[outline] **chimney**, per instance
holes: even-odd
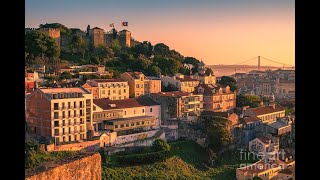
[[[273,109],[276,109],[276,104],[274,103],[271,105]]]

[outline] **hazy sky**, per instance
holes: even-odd
[[[139,41],[149,40],[153,45],[157,43],[164,43],[179,52],[185,56],[192,56],[196,58],[201,59],[207,64],[235,64],[256,57],[260,55],[269,59],[288,64],[294,65],[295,57],[295,12],[294,0],[174,0],[64,0],[26,0],[26,6],[25,27],[37,27],[41,24],[58,22],[70,28],[78,28],[85,30],[88,24],[92,27],[98,26],[106,31],[111,30],[109,24],[114,23],[117,30],[122,30],[121,21],[128,21],[128,25],[127,29],[131,31],[132,37]],[[261,65],[279,65],[262,59]],[[258,64],[254,60],[247,64]]]

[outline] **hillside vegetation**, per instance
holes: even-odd
[[[229,151],[218,157],[217,162],[218,166],[215,168],[208,167],[205,163],[207,154],[205,150],[199,145],[192,141],[177,141],[179,142],[170,143],[173,156],[161,162],[157,162],[150,164],[135,166],[103,166],[103,179],[215,179],[219,180],[224,179],[233,180],[231,179],[236,179],[235,173],[235,169],[240,166],[241,163],[245,163],[254,162],[253,160],[247,162],[243,161],[240,161],[240,152],[236,150]]]

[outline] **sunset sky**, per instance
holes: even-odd
[[[202,59],[205,63],[210,65],[219,64],[235,64],[256,57],[260,55],[269,59],[291,65],[294,65],[295,57],[295,12],[294,0],[174,0],[96,0],[25,0],[26,5],[25,27],[37,27],[41,24],[58,22],[70,28],[78,28],[85,30],[88,24],[92,27],[98,26],[106,31],[112,30],[108,25],[114,22],[116,30],[122,30],[121,21],[128,21],[128,25],[127,29],[132,32],[132,37],[139,41],[149,41],[154,45],[158,43],[163,43],[185,56],[192,56],[198,59]],[[262,60],[261,65],[270,65],[281,66],[281,65]],[[247,63],[250,64],[258,64],[254,60]]]

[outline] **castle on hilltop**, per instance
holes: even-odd
[[[86,42],[86,46],[89,48],[95,48],[99,46],[100,45],[105,45],[109,48],[115,40],[118,40],[121,47],[130,47],[134,46],[140,42],[135,40],[131,37],[131,32],[125,29],[118,32],[114,27],[111,31],[106,32],[102,29],[98,27],[90,28],[90,25],[88,25],[87,30],[83,31],[77,28],[71,28],[71,34],[76,34],[81,35],[85,42]],[[45,33],[51,37],[55,39],[56,43],[61,50],[66,51],[70,51],[69,46],[71,40],[71,36],[67,34],[60,34],[60,29],[58,28],[25,28],[25,33],[32,31],[40,31]]]

